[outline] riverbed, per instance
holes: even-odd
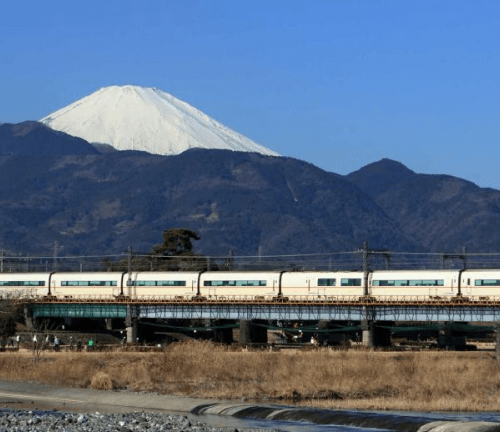
[[[416,431],[422,426],[435,421],[474,422],[493,422],[498,424],[496,430],[500,430],[500,413],[457,413],[366,411],[321,409],[297,407],[287,405],[226,401],[180,397],[143,392],[121,391],[103,391],[84,388],[68,388],[28,382],[14,382],[3,380],[0,383],[0,408],[30,411],[84,413],[89,415],[96,412],[117,414],[134,412],[163,413],[187,417],[194,422],[201,422],[214,427],[241,429],[246,428],[275,429],[291,432],[305,431],[309,432],[332,431]]]

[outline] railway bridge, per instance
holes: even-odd
[[[238,322],[240,329],[240,342],[261,342],[263,333],[258,323],[265,321],[310,321],[319,323],[318,331],[322,331],[320,326],[333,322],[358,322],[363,344],[373,347],[376,336],[376,323],[391,322],[414,322],[435,323],[439,322],[500,323],[500,296],[478,297],[471,296],[465,297],[391,296],[336,296],[314,297],[304,296],[291,298],[281,297],[270,298],[243,296],[226,296],[198,297],[176,296],[144,296],[140,297],[118,296],[74,296],[56,297],[52,296],[36,297],[26,296],[15,300],[23,305],[28,320],[45,317],[72,318],[97,318],[109,320],[118,319],[125,320],[128,342],[136,341],[138,324],[143,320],[206,320],[210,322]]]

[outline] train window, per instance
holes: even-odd
[[[500,286],[500,280],[491,279],[481,280],[476,279],[475,282],[475,286]]]
[[[335,286],[336,284],[336,279],[332,278],[319,278],[318,281],[318,286]]]
[[[372,282],[373,287],[374,286],[407,286],[409,281],[405,280],[376,280]]]
[[[117,282],[115,281],[61,281],[61,286],[117,286]]]
[[[237,281],[237,286],[267,286],[267,282],[264,280],[250,280],[246,281]]]
[[[444,280],[410,280],[409,283],[410,286],[444,286]]]
[[[217,281],[211,280],[213,281],[204,281],[204,286],[267,286],[267,281],[263,280],[239,280],[221,281]]]
[[[409,281],[405,280],[376,280],[372,282],[373,287],[374,286],[407,286]]]
[[[133,281],[132,284],[134,286],[186,286],[186,281]]]
[[[361,286],[361,279],[359,278],[345,278],[341,279],[341,286]]]
[[[157,281],[157,285],[160,286],[186,286],[186,281]]]
[[[444,280],[374,280],[372,282],[372,286],[444,286]]]
[[[45,286],[45,281],[0,281],[0,286]]]

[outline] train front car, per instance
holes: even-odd
[[[272,299],[278,297],[279,293],[279,281],[281,272],[277,271],[273,272],[266,272],[243,271],[239,272],[205,272],[200,275],[200,284],[199,288],[201,297],[223,300],[237,300]]]
[[[466,270],[462,272],[461,292],[463,296],[474,297],[484,300],[496,298],[496,299],[500,299],[500,270],[496,269],[480,269],[476,270]]]
[[[122,279],[123,273],[115,272],[94,272],[90,273],[78,272],[72,272],[68,273],[53,273],[50,278],[50,295],[63,298],[83,298],[87,297],[92,298],[112,298],[120,294],[122,287],[123,280]]]
[[[369,289],[372,296],[382,299],[389,298],[393,300],[400,298],[405,301],[412,300],[422,300],[448,298],[453,298],[459,294],[459,271],[453,270],[421,270],[415,271],[406,270],[402,271],[376,271],[370,274],[369,279]]]
[[[49,279],[50,273],[0,273],[0,298],[16,298],[30,296],[44,296],[48,294]]]
[[[143,297],[141,298],[164,299],[191,299],[197,296],[198,290],[197,286],[198,282],[199,272],[132,272],[129,279],[129,274],[125,274],[126,286],[124,290],[124,295],[136,298]]]
[[[356,299],[363,295],[363,272],[322,272],[306,271],[304,272],[283,272],[281,279],[281,284],[282,296],[290,299],[307,301],[312,300],[326,300],[333,297],[339,300]]]

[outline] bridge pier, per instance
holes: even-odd
[[[127,306],[127,316],[125,321],[127,338],[127,344],[132,344],[137,342],[138,332],[138,319],[133,308],[131,306]]]
[[[106,318],[105,321],[106,330],[111,331],[109,330],[113,330],[113,319],[110,318]]]
[[[262,343],[267,343],[268,340],[267,335],[267,328],[263,327],[256,324],[255,321],[249,320],[240,320],[240,336],[239,340],[241,344]]]
[[[28,331],[30,332],[34,330],[34,318],[31,310],[28,305],[24,305],[24,314],[27,331]]]
[[[362,345],[366,347],[373,348],[375,345],[374,333],[374,328],[373,321],[366,320],[362,320],[361,322],[362,332]]]
[[[129,321],[127,320],[126,324],[127,340],[127,344],[132,344],[137,342],[138,332],[138,320],[134,318]]]

